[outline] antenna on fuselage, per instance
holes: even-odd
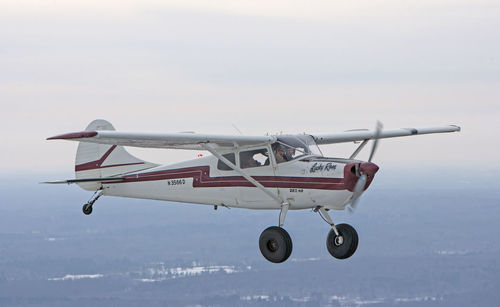
[[[243,135],[242,131],[239,129],[237,128],[239,127],[235,127],[237,126],[233,123],[231,123],[232,126],[236,131],[237,129],[237,133],[238,132],[242,135]]]

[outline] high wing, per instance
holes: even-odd
[[[271,143],[276,141],[276,137],[272,136],[253,136],[231,135],[218,135],[191,133],[145,133],[129,132],[107,131],[84,131],[64,134],[48,138],[47,140],[53,140],[57,139],[113,145],[153,148],[192,149],[190,150],[205,150],[203,144],[211,144],[215,147],[222,150],[242,146],[251,146]]]
[[[384,130],[379,132],[380,134],[376,136],[377,131],[362,131],[358,130],[342,132],[342,133],[331,134],[311,135],[318,145],[327,144],[344,143],[342,142],[362,141],[377,138],[387,138],[408,136],[426,134],[441,133],[456,132],[460,131],[460,126],[450,125],[448,126],[425,128],[403,128],[392,130]]]
[[[47,140],[53,140],[58,139],[102,144],[126,146],[152,148],[166,148],[179,149],[206,150],[205,144],[210,144],[220,150],[229,149],[241,146],[252,146],[273,143],[277,140],[278,136],[253,136],[231,135],[220,135],[189,133],[149,133],[106,131],[85,131],[63,134],[48,138]],[[387,138],[408,136],[426,134],[456,132],[460,131],[460,127],[453,125],[448,126],[425,128],[403,128],[392,130],[384,130],[376,137],[376,131],[356,130],[332,134],[327,134],[311,135],[318,145],[358,141],[362,141],[376,138]]]

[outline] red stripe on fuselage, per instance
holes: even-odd
[[[115,182],[105,182],[103,183],[111,184],[131,182],[139,182],[163,180],[189,178],[193,178],[193,187],[256,187],[242,176],[234,176],[210,177],[210,170],[209,166],[200,166],[198,167],[191,167],[179,169],[142,173],[134,175],[125,175],[123,181]],[[345,189],[343,178],[328,178],[306,177],[267,176],[251,176],[265,187],[270,188],[297,188],[314,189],[341,190]]]

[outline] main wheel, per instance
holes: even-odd
[[[344,259],[348,258],[353,255],[357,248],[358,242],[358,236],[356,230],[351,226],[347,224],[340,224],[335,226],[339,232],[339,236],[336,235],[333,229],[331,229],[328,235],[326,243],[329,253],[334,257],[338,259]]]
[[[263,231],[259,239],[259,247],[262,254],[268,261],[275,263],[279,263],[283,262],[287,260],[291,254],[292,250],[292,241],[287,231],[280,227],[275,226],[271,226]]]
[[[85,204],[82,209],[83,213],[86,215],[90,215],[92,212],[92,206],[93,205]]]

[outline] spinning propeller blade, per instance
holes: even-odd
[[[364,191],[366,185],[367,179],[367,174],[361,174],[354,188],[353,193],[352,200],[348,208],[351,213],[355,210],[360,197]],[[377,121],[375,133],[373,140],[374,140],[368,161],[370,164],[376,150],[383,125],[380,121]]]
[[[352,199],[349,209],[352,213],[355,210],[356,206],[361,195],[362,194],[366,184],[367,178],[367,174],[362,174],[356,183],[355,187],[354,188]]]
[[[377,148],[380,135],[383,126],[382,123],[379,121],[377,121],[375,134],[371,152],[369,157],[368,162],[372,162],[371,161]]]

